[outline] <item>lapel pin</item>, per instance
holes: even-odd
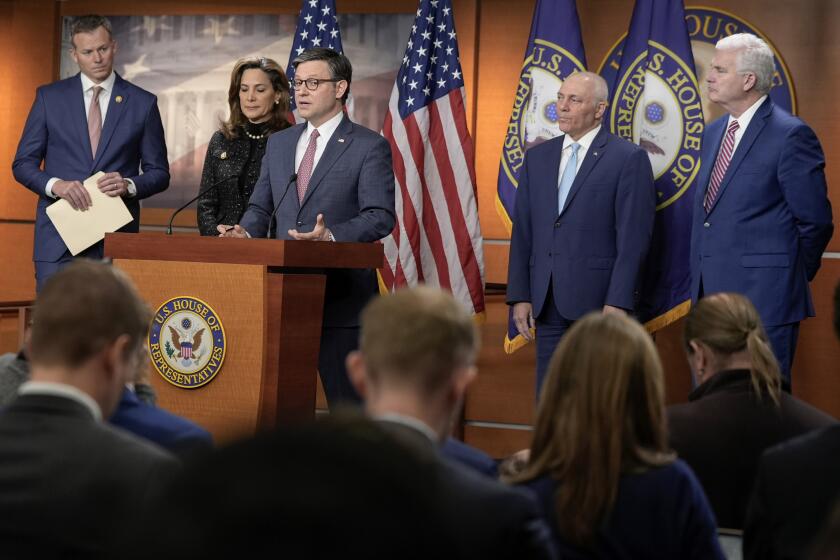
[[[598,156],[598,152],[593,152],[593,156],[596,157]]]
[[[223,160],[227,159],[228,155],[227,152],[222,152],[219,157]]]
[[[339,138],[337,141],[340,143],[344,143],[345,139],[344,141],[344,138]]]
[[[122,103],[123,99],[123,97],[119,95],[117,97],[116,95],[115,102],[118,103]]]

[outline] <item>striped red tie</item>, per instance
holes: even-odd
[[[319,136],[319,131],[315,128],[311,134],[308,145],[298,169],[297,188],[299,202],[302,202],[305,196],[314,166],[314,159],[317,146],[317,139]]]
[[[712,207],[716,198],[721,184],[731,159],[734,149],[736,131],[740,128],[737,120],[733,120],[730,124],[728,128],[712,172],[711,179],[709,183],[704,202],[705,211],[708,213]]]

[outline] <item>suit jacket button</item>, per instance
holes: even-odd
[[[295,224],[299,227],[303,226],[303,222],[300,222],[300,221]]]
[[[708,222],[703,223],[704,227],[709,228],[711,224]]]

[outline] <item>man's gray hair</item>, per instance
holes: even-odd
[[[747,33],[741,33],[728,36],[718,41],[715,48],[719,50],[737,50],[736,69],[739,74],[752,73],[756,79],[755,90],[762,94],[768,93],[772,86],[772,81],[775,71],[774,56],[772,51],[765,41],[755,35]]]
[[[601,76],[593,72],[583,71],[572,74],[593,80],[593,93],[596,103],[601,102],[609,103],[609,99],[608,86],[606,80]]]

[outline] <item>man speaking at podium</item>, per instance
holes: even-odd
[[[349,120],[342,110],[350,91],[352,66],[345,56],[327,48],[311,48],[294,59],[295,77],[293,85],[298,112],[307,122],[273,134],[269,139],[258,180],[241,223],[234,226],[218,225],[220,235],[230,237],[275,237],[285,239],[351,242],[374,242],[388,235],[395,225],[394,196],[394,180],[390,148],[386,140],[378,134]],[[348,379],[345,368],[345,357],[358,346],[359,314],[367,302],[377,293],[375,270],[331,270],[327,275],[324,313],[318,369],[330,407],[342,401],[359,402],[359,398]]]

